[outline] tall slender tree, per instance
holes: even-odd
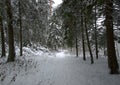
[[[84,31],[84,27],[83,20],[83,16],[81,16],[81,30],[82,34],[81,32],[82,36],[82,44],[83,56],[83,60],[86,60],[86,56],[85,49],[85,42]]]
[[[76,56],[77,58],[79,54],[78,53],[78,33],[77,32],[78,32],[76,28],[76,32],[75,38],[77,39],[75,39],[76,51]]]
[[[84,21],[84,16],[82,11],[83,7],[83,0],[81,2],[81,30],[82,34],[81,32],[82,40],[82,46],[83,56],[83,60],[87,60],[86,59],[85,47],[85,43],[84,30],[84,23],[83,19]]]
[[[20,36],[19,34],[20,42],[19,40],[20,44],[20,55],[21,57],[23,53],[22,52],[22,25],[21,12],[21,1],[19,0],[19,19],[20,31],[19,29]]]
[[[6,0],[7,13],[8,21],[8,39],[9,51],[8,60],[6,61],[11,62],[15,60],[15,53],[14,40],[13,26],[12,13],[11,0]]]
[[[94,62],[93,56],[90,43],[89,38],[87,25],[86,16],[85,19],[85,23],[84,21],[85,25],[85,30],[86,34],[87,42],[88,47],[91,59],[91,64],[95,63]]]
[[[113,12],[113,0],[105,0],[105,5],[106,3],[105,9],[106,7],[106,14],[105,12],[106,16],[106,23],[105,21],[107,36],[107,47],[108,61],[108,65],[110,69],[110,73],[113,74],[117,74],[120,72],[118,71],[119,69],[118,63],[115,50],[114,35],[113,30],[114,32],[113,27],[113,14],[112,16]]]
[[[96,4],[95,7],[95,25],[94,29],[95,37],[95,47],[96,55],[96,59],[98,59],[98,44],[97,41],[98,43],[97,38],[97,21],[96,12],[97,8],[96,10]]]
[[[3,19],[1,15],[0,17],[0,26],[1,36],[2,46],[1,44],[2,48],[2,53],[1,57],[4,57],[6,55],[5,48],[5,39],[4,32],[3,23]]]

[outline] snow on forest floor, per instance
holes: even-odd
[[[67,51],[61,51],[52,53],[45,51],[47,52],[39,51],[35,51],[33,52],[29,49],[27,48],[23,49],[30,52],[27,54],[25,52],[24,57],[19,57],[15,62],[9,63],[1,63],[0,66],[0,85],[120,85],[120,75],[110,75],[109,72],[107,65],[107,59],[105,58],[99,58],[99,60],[95,60],[95,64],[91,65],[90,63],[90,59],[88,58],[87,57],[87,61],[83,61],[81,57],[77,58],[73,55],[72,55]]]

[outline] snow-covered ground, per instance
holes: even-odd
[[[109,72],[107,65],[107,59],[105,58],[99,58],[99,60],[95,60],[95,64],[91,65],[90,63],[90,59],[88,57],[87,61],[83,61],[81,57],[77,58],[73,55],[72,55],[67,51],[66,50],[57,52],[51,53],[48,51],[44,52],[40,50],[36,51],[32,51],[32,50],[28,48],[24,48],[25,52],[23,57],[18,58],[14,63],[1,63],[0,66],[0,85],[120,85],[120,75],[110,75]]]

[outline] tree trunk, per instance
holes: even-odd
[[[95,29],[94,27],[95,35],[95,45],[96,55],[96,59],[98,59],[98,49],[97,36],[97,24],[96,20],[97,22],[96,13],[96,5],[95,8]]]
[[[82,34],[81,32],[82,36],[82,44],[83,56],[83,60],[85,61],[86,60],[85,47],[85,43],[84,34],[84,30],[83,17],[81,12],[81,30]]]
[[[23,52],[22,49],[23,45],[22,47],[22,26],[21,13],[21,5],[20,0],[19,1],[19,20],[20,28],[20,32],[19,30],[20,36],[19,35],[20,39],[20,56],[24,55],[21,53]]]
[[[3,23],[2,16],[0,16],[0,25],[1,35],[2,47],[2,53],[1,57],[5,57],[6,56],[5,47],[5,39],[4,34]]]
[[[14,38],[13,27],[12,14],[11,4],[11,0],[6,0],[7,11],[8,21],[8,39],[9,51],[8,60],[6,61],[11,62],[15,60],[15,53],[14,42]]]
[[[117,74],[120,72],[118,71],[119,69],[118,63],[115,50],[114,35],[113,30],[114,32],[113,27],[113,15],[112,17],[113,11],[113,0],[106,0],[106,23],[105,21],[106,26],[107,38],[107,49],[108,61],[108,65],[110,69],[110,73],[113,74]]]
[[[78,43],[77,34],[77,30],[76,32],[76,57],[78,57]]]
[[[89,38],[88,34],[87,30],[88,32],[87,28],[87,24],[86,19],[85,17],[85,29],[87,41],[88,45],[87,43],[89,51],[91,59],[91,64],[93,64],[94,63],[93,56],[91,49]]]

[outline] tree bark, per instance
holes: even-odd
[[[14,40],[13,26],[12,14],[12,10],[11,7],[12,9],[11,4],[11,0],[6,0],[7,13],[8,19],[8,39],[9,51],[8,60],[6,61],[11,62],[15,61],[15,53]]]
[[[96,20],[97,22],[96,13],[96,5],[95,8],[95,26],[94,30],[95,34],[95,48],[96,52],[95,50],[96,55],[96,59],[98,59],[98,49],[97,36],[97,24]]]
[[[108,62],[108,66],[110,69],[110,73],[113,74],[117,74],[119,73],[118,69],[119,71],[118,61],[117,60],[115,48],[114,37],[114,35],[113,30],[114,32],[113,27],[113,15],[112,17],[113,11],[113,0],[106,0],[106,23],[105,21],[106,26],[107,38],[107,48]]]
[[[23,53],[22,46],[23,48],[22,43],[22,26],[21,13],[21,5],[20,0],[19,1],[19,18],[20,30],[19,29],[20,37],[19,35],[20,39],[20,56],[24,55],[23,54],[22,51]]]
[[[76,32],[76,57],[78,57],[78,41],[77,34],[77,30]]]
[[[81,12],[81,30],[82,34],[81,32],[82,36],[82,46],[83,54],[83,58],[84,62],[86,59],[85,48],[85,44],[84,33],[84,29],[83,18],[82,14],[83,15]]]
[[[3,20],[1,15],[0,18],[0,24],[1,36],[2,46],[1,44],[2,48],[2,53],[1,57],[5,57],[6,56],[5,47],[5,39],[3,26]]]
[[[87,41],[88,45],[87,43],[89,51],[91,59],[91,64],[93,64],[94,63],[93,56],[91,49],[89,38],[88,33],[87,26],[86,17],[85,20],[85,29]]]

